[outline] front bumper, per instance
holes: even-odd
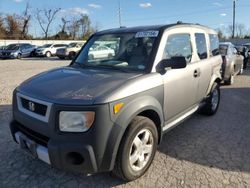
[[[14,54],[10,55],[0,55],[0,58],[3,59],[16,59],[17,57],[17,55],[12,55]]]
[[[39,56],[45,56],[45,52],[41,52],[39,51],[34,53],[36,54],[34,55]]]
[[[11,132],[14,139],[20,146],[23,149],[27,151],[32,155],[46,163],[56,168],[61,169],[66,171],[77,172],[89,173],[93,173],[97,172],[97,168],[96,157],[92,147],[88,145],[84,145],[84,144],[80,142],[67,140],[68,139],[62,140],[54,140],[34,132],[35,131],[30,130],[19,123],[13,120],[10,125]]]

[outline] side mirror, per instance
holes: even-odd
[[[175,56],[177,57],[173,57],[170,59],[164,59],[160,61],[156,67],[156,71],[160,73],[161,74],[165,74],[166,72],[166,68],[177,69],[181,69],[186,67],[187,65],[187,63],[185,57],[181,56]]]

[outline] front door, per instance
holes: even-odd
[[[163,58],[161,59],[169,59],[175,56],[185,56],[187,63],[187,67],[182,69],[175,69],[167,70],[167,74],[163,75],[164,87],[164,108],[165,120],[169,121],[173,118],[180,115],[189,109],[197,103],[197,95],[199,79],[199,63],[193,61],[193,48],[191,40],[191,34],[187,32],[182,33],[172,33],[167,36],[167,38]]]

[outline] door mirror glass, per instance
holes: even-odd
[[[156,67],[156,71],[162,74],[165,74],[166,72],[166,68],[177,69],[181,69],[186,67],[187,65],[186,58],[182,56],[175,56],[177,57],[173,57],[170,59],[164,59],[160,61]]]

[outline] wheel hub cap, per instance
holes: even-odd
[[[219,94],[217,89],[215,89],[212,94],[212,109],[215,110],[217,108],[219,100]]]
[[[148,163],[152,153],[153,147],[153,138],[152,134],[149,130],[145,129],[143,129],[137,134],[132,143],[130,150],[129,157],[129,161],[130,165],[133,170],[138,171],[142,170]]]

